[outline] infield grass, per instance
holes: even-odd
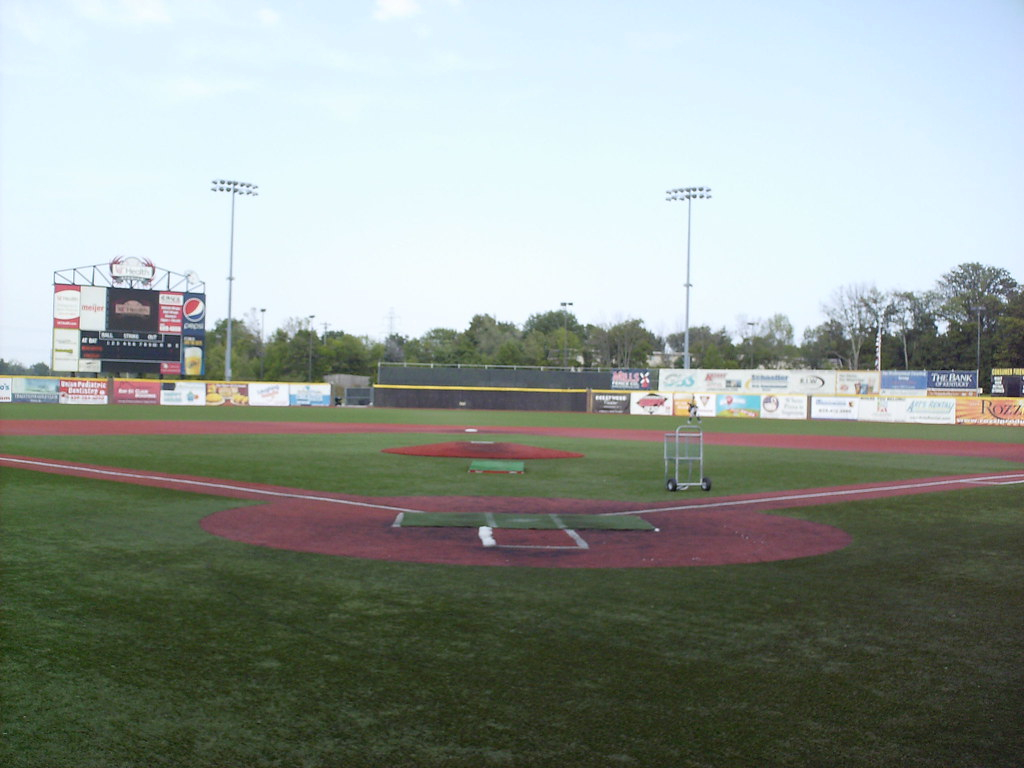
[[[853,534],[851,546],[827,556],[740,566],[630,570],[481,568],[380,562],[271,550],[211,537],[197,523],[212,512],[248,502],[4,468],[0,474],[3,573],[0,764],[19,768],[145,766],[846,766],[1009,767],[1024,764],[1022,652],[1024,648],[1024,527],[1021,486],[975,488],[778,512],[837,526]],[[515,441],[582,452],[586,458],[530,463],[524,476],[469,475],[466,461],[380,454],[381,447],[436,441],[436,434],[394,435],[1,437],[2,452],[361,494],[485,494],[663,500],[661,444],[528,436]],[[717,495],[1020,468],[1002,461],[944,457],[711,447],[705,461]],[[530,423],[617,428],[615,416],[320,409],[250,409],[276,418],[466,424]],[[29,406],[16,416],[4,405],[0,418],[96,418],[152,411],[152,417],[236,418],[246,410]],[[955,437],[1005,442],[1024,433],[999,428],[953,429]],[[935,437],[940,433],[870,424],[873,435]],[[632,428],[664,429],[668,421],[622,418]],[[705,429],[733,429],[736,422],[706,420]],[[745,423],[751,429],[796,427]]]

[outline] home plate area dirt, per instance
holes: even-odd
[[[852,536],[832,526],[764,512],[855,500],[952,490],[978,484],[1024,483],[1024,472],[963,476],[726,497],[682,494],[643,508],[632,502],[557,498],[454,496],[415,496],[367,497],[224,480],[139,471],[20,456],[0,456],[0,465],[251,500],[254,504],[222,510],[201,520],[200,526],[210,534],[257,546],[348,557],[435,564],[564,568],[639,568],[722,565],[784,560],[823,555],[848,546]],[[578,454],[501,441],[463,440],[387,449],[390,453],[510,460],[580,458]],[[101,434],[134,433],[139,424],[102,422],[89,424],[10,421],[0,425],[7,434],[88,434],[89,425]],[[786,447],[838,450],[909,451],[908,440],[874,441],[808,439],[804,445],[786,436]],[[378,425],[267,424],[231,424],[230,433],[354,431],[375,432]],[[563,521],[568,516],[589,516],[590,520],[607,515],[637,515],[653,526],[646,530],[608,530],[584,525],[573,529]],[[487,433],[563,435],[604,439],[662,439],[625,430],[498,429]],[[426,512],[484,515],[485,525],[416,526],[403,524],[404,518]],[[961,452],[1023,461],[1020,445],[956,444]],[[184,434],[187,426],[198,432],[227,431],[206,423],[147,423],[147,433]],[[543,531],[506,524],[523,515],[547,516]],[[409,432],[466,432],[448,427],[431,429],[418,425],[404,428]],[[954,445],[933,442],[923,452],[953,452]],[[396,425],[381,425],[379,431],[402,432]],[[751,436],[751,444],[763,445],[765,436]],[[739,444],[741,436],[729,435],[728,443]],[[575,524],[588,518],[571,517]]]

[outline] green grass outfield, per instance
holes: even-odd
[[[791,766],[1005,768],[1024,764],[1024,672],[1024,486],[985,487],[778,512],[841,527],[853,535],[852,545],[831,555],[783,562],[703,568],[592,570],[461,567],[360,560],[258,548],[209,536],[197,524],[214,511],[249,502],[5,468],[0,471],[3,600],[0,629],[0,765],[16,767],[283,766]],[[663,500],[661,443],[514,435],[499,439],[580,452],[585,458],[530,462],[525,475],[468,474],[468,461],[382,454],[383,447],[459,439],[412,430],[397,434],[91,436],[77,438],[0,436],[0,452],[360,494],[481,494]],[[707,447],[705,472],[715,481],[710,496],[1021,468],[995,459]],[[141,419],[337,421],[466,426],[477,428],[534,425],[671,431],[679,420],[655,417],[388,409],[159,408],[146,406],[54,406],[0,405],[0,433],[5,419]],[[806,433],[1021,443],[1024,431],[997,427],[932,427],[707,419],[705,431]]]

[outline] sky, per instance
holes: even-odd
[[[0,20],[0,358],[29,365],[50,360],[54,272],[134,256],[179,274],[193,269],[206,284],[209,328],[227,316],[232,196],[211,191],[212,179],[258,184],[258,196],[235,199],[232,316],[264,317],[267,332],[313,314],[316,328],[381,339],[394,332],[414,339],[435,328],[465,329],[477,313],[519,325],[568,301],[577,320],[605,327],[636,318],[660,336],[684,331],[689,293],[689,323],[734,332],[782,313],[797,335],[826,321],[824,308],[844,285],[924,292],[962,262],[1002,267],[1024,283],[1024,3],[1019,0],[701,0],[17,0],[3,0]],[[711,199],[667,202],[666,189],[710,186]],[[686,288],[688,207],[690,290]]]

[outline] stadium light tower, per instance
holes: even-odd
[[[562,309],[563,317],[563,367],[567,367],[567,308],[573,306],[573,302],[561,302],[560,305]]]
[[[231,194],[231,223],[229,247],[228,302],[228,317],[225,358],[225,381],[232,381],[232,331],[233,319],[232,315],[233,271],[233,253],[234,233],[235,199],[237,195],[244,195],[257,196],[257,185],[236,181],[219,179],[212,181],[212,191],[219,192],[227,192]]]
[[[313,324],[312,322],[316,315],[311,313],[308,317],[308,323],[307,327],[309,339],[308,373],[308,381],[312,382],[312,371],[313,349],[313,329],[312,331]]]
[[[981,314],[985,311],[985,307],[978,305],[970,306],[971,311],[977,312],[977,334],[976,357],[976,367],[979,390],[981,377],[980,368],[980,354],[981,332]]]
[[[687,243],[686,266],[685,299],[684,365],[685,370],[690,368],[690,358],[689,345],[690,337],[689,326],[691,281],[690,276],[691,253],[690,242],[692,203],[692,199],[711,199],[711,188],[702,186],[673,189],[666,191],[666,201],[687,201]]]
[[[260,311],[261,315],[260,334],[260,379],[262,382],[264,375],[265,347],[264,339],[265,333],[265,318],[266,308],[261,308]]]

